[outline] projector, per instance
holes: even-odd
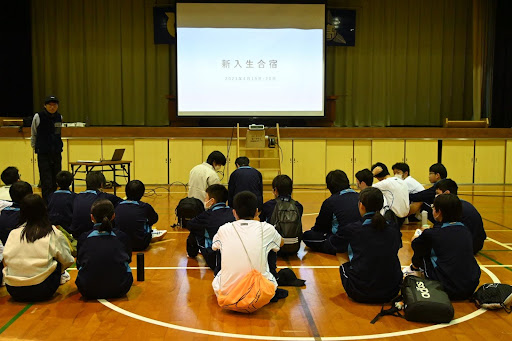
[[[249,130],[263,130],[265,129],[264,125],[258,124],[252,124],[250,125],[249,126]]]

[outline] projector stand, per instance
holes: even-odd
[[[280,145],[280,140],[279,123],[276,124],[276,136],[266,135],[267,130],[247,130],[247,137],[240,137],[240,124],[237,122],[237,157],[244,156],[248,157],[250,161],[250,166],[259,170],[262,174],[263,180],[263,184],[271,184],[275,176],[281,174],[282,151]]]

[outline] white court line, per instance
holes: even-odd
[[[307,216],[318,215],[318,213],[303,213],[303,216]]]
[[[288,337],[268,336],[256,335],[238,334],[212,331],[187,327],[164,322],[142,316],[123,309],[103,299],[97,299],[101,304],[121,314],[138,320],[160,326],[191,333],[214,336],[234,338],[240,338],[256,340],[275,340],[279,341],[284,340],[315,341],[316,337]],[[486,312],[486,309],[481,308],[469,314],[454,320],[447,324],[440,324],[414,329],[395,332],[376,334],[349,336],[329,337],[319,337],[323,340],[333,341],[344,340],[355,340],[374,339],[408,335],[431,331],[447,327],[467,321]],[[495,283],[500,283],[500,280],[489,270],[484,267],[481,269],[488,274]]]
[[[179,265],[175,267],[145,267],[144,270],[206,270],[210,269],[209,267],[193,266],[186,266],[180,267]],[[301,269],[339,269],[339,264],[334,266],[276,266],[280,269],[286,268]],[[499,264],[486,265],[478,264],[482,267],[491,268],[497,268],[512,267],[512,265],[497,265]],[[74,267],[72,268],[67,268],[67,270],[74,271],[78,269]],[[401,268],[405,268],[409,265],[402,265]],[[131,267],[132,270],[136,270],[138,267]]]
[[[503,247],[504,247],[509,250],[512,250],[512,247],[498,241],[491,238],[487,237],[487,240],[489,240]]]

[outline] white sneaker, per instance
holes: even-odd
[[[417,270],[415,270],[411,269],[412,264],[402,270],[404,277],[411,275],[412,275],[423,278],[424,276],[423,270],[422,272],[421,269]]]
[[[152,232],[152,238],[151,242],[154,242],[162,240],[167,233],[167,230],[161,230],[153,229]]]
[[[70,274],[65,270],[61,275],[60,282],[61,285],[64,284],[70,280],[71,278]]]

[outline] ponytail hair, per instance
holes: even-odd
[[[360,192],[359,200],[364,207],[365,207],[367,212],[375,212],[372,218],[371,222],[373,227],[379,231],[381,231],[385,229],[387,225],[386,219],[380,214],[380,210],[382,209],[384,201],[383,195],[381,191],[377,188],[373,187],[368,187]]]
[[[110,200],[104,199],[99,199],[93,203],[91,208],[91,212],[96,222],[101,224],[98,229],[98,231],[102,232],[104,231],[109,233],[112,229],[112,221],[114,214],[114,207]]]

